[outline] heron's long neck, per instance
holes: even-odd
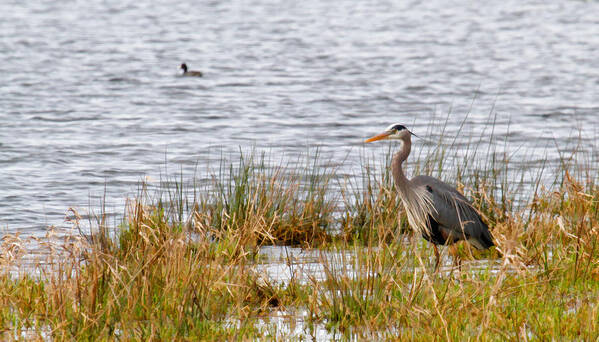
[[[395,183],[400,192],[402,192],[407,189],[410,181],[406,177],[404,173],[402,168],[402,164],[407,158],[410,153],[411,149],[411,141],[409,137],[407,139],[403,140],[399,151],[394,154],[392,161],[392,174],[394,178]]]
[[[403,140],[399,151],[394,154],[392,161],[392,172],[397,189],[404,206],[410,226],[424,236],[429,236],[428,229],[429,225],[428,217],[433,211],[431,200],[427,193],[416,187],[412,183],[405,175],[402,168],[402,164],[407,158],[410,153],[411,147],[411,140],[409,136]]]

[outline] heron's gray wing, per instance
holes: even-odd
[[[493,245],[492,238],[487,226],[469,200],[453,187],[435,178],[428,176],[417,176],[410,181],[416,186],[425,187],[428,193],[430,194],[435,212],[430,215],[440,226],[444,227],[458,236],[463,236],[473,244],[476,248],[485,249]]]

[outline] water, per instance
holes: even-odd
[[[208,2],[123,0],[91,1],[4,1],[0,3],[0,172],[0,226],[3,231],[42,235],[49,225],[64,226],[67,209],[97,207],[104,195],[110,211],[122,212],[124,198],[135,193],[139,180],[158,181],[163,174],[181,171],[189,177],[204,174],[208,162],[248,147],[288,156],[304,153],[308,146],[319,146],[329,161],[350,168],[360,164],[361,140],[398,121],[417,132],[435,131],[449,113],[448,133],[454,132],[466,117],[465,132],[482,132],[491,113],[498,115],[494,133],[508,138],[515,151],[543,151],[539,155],[557,164],[557,145],[568,152],[580,130],[584,149],[597,158],[599,95],[599,3],[595,1],[505,1],[482,4],[460,1],[393,2],[389,1],[327,1],[277,2],[257,0]],[[182,61],[206,74],[204,78],[178,78],[178,67]],[[384,150],[383,144],[369,150]],[[519,162],[517,152],[511,160]]]

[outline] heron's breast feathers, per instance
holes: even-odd
[[[412,227],[420,233],[428,236],[430,231],[429,222],[429,216],[436,216],[436,210],[434,206],[434,202],[430,192],[427,191],[426,188],[419,187],[414,189],[407,189],[400,191],[400,195],[410,226]]]

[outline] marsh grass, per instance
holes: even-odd
[[[335,208],[334,200],[327,197],[330,181],[333,174],[332,170],[320,168],[317,163],[318,157],[312,159],[306,158],[307,166],[299,171],[283,163],[270,167],[264,153],[257,159],[254,154],[246,157],[242,154],[237,165],[231,165],[227,168],[221,164],[218,173],[212,176],[213,182],[208,186],[215,191],[206,190],[195,202],[195,206],[193,222],[201,231],[212,230],[238,233],[242,235],[243,245],[259,246],[266,244],[300,245],[302,244],[315,245],[326,242],[329,238],[328,229],[332,222],[332,214]]]
[[[459,266],[446,261],[439,272],[433,272],[431,245],[410,233],[389,172],[390,148],[378,164],[363,156],[361,174],[356,178],[338,176],[334,167],[322,167],[318,155],[306,156],[301,167],[283,160],[275,163],[265,154],[243,154],[236,163],[220,163],[208,184],[187,186],[180,174],[154,193],[142,182],[137,197],[128,201],[121,225],[110,227],[103,211],[95,217],[93,232],[54,244],[48,255],[50,266],[38,266],[39,273],[0,274],[0,332],[4,340],[35,339],[72,340],[224,340],[339,339],[360,340],[596,340],[599,336],[599,212],[599,193],[595,160],[581,162],[563,157],[558,170],[551,171],[555,179],[546,185],[542,182],[545,164],[532,171],[511,166],[512,156],[505,153],[491,132],[484,132],[454,149],[456,142],[440,134],[437,141],[408,161],[413,174],[424,173],[453,181],[471,199],[489,223],[498,247],[482,254],[461,243],[454,250],[451,260],[463,260]],[[264,271],[265,258],[259,250],[266,245],[298,246],[317,253],[318,273],[301,267],[302,261],[288,256],[281,263],[290,269],[290,278],[282,280]],[[2,240],[2,265],[15,266],[26,247],[23,237],[5,235]],[[289,330],[273,319],[273,312],[303,312],[300,317],[289,317]],[[79,226],[78,215],[73,209],[74,225]],[[521,196],[525,187],[530,196]]]

